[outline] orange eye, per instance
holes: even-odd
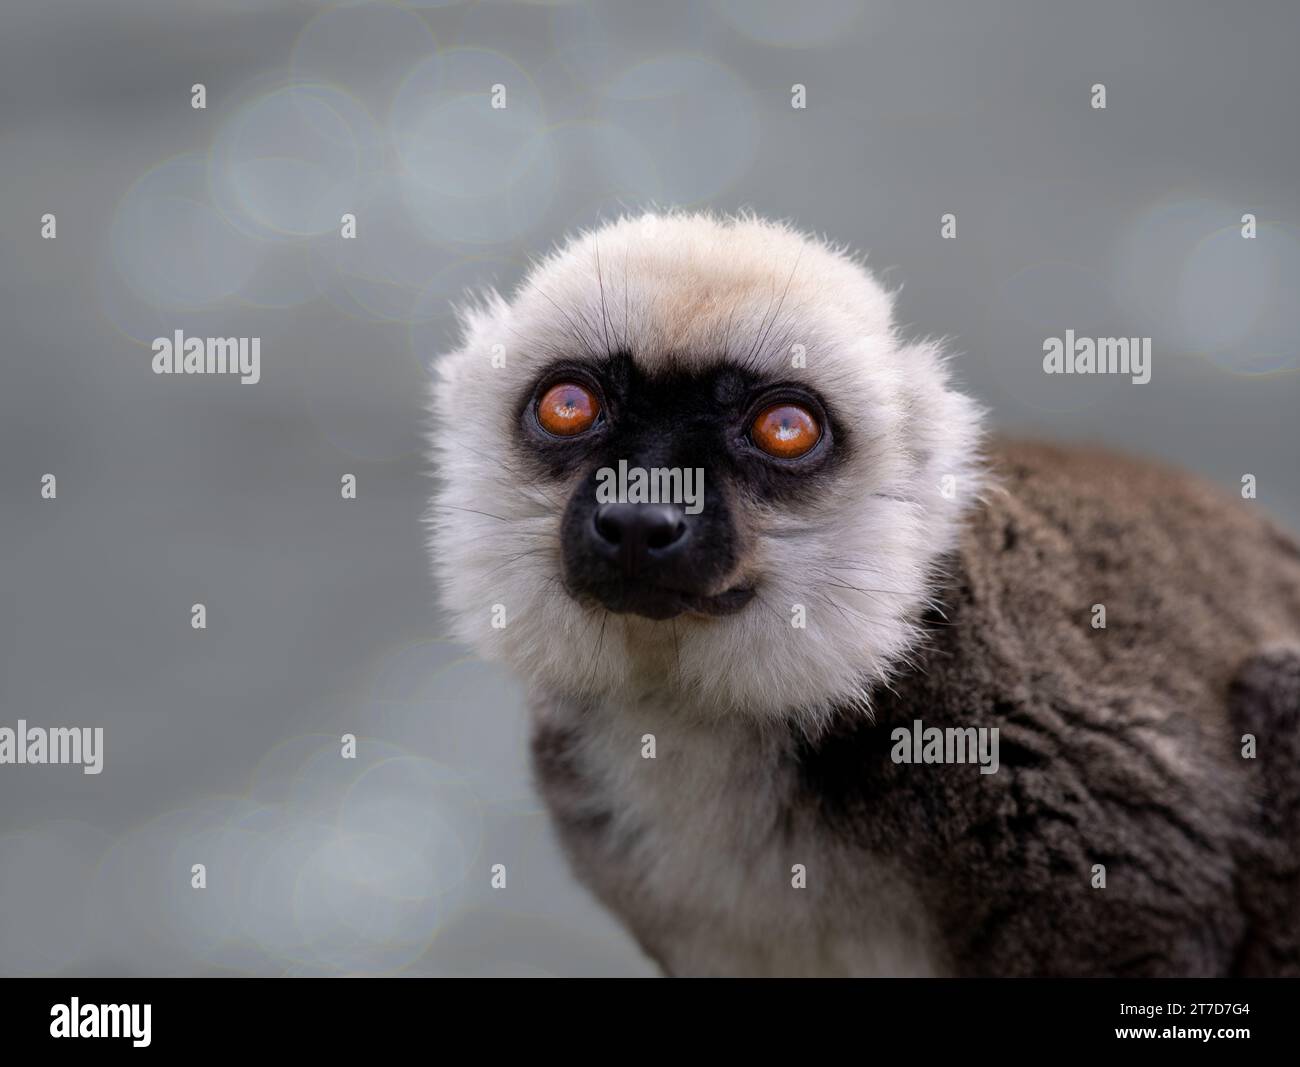
[[[587,430],[595,423],[600,411],[600,404],[593,392],[581,384],[571,382],[561,382],[549,388],[537,403],[536,413],[539,424],[549,433],[559,436],[572,436]]]
[[[805,408],[791,403],[779,403],[766,408],[756,417],[751,426],[750,435],[755,445],[771,456],[782,459],[793,459],[805,455],[817,444],[821,436],[821,427],[812,414]]]

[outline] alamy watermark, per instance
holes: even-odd
[[[152,369],[155,374],[204,374],[209,375],[238,374],[242,384],[256,384],[260,379],[260,337],[185,337],[183,330],[176,329],[173,337],[158,337],[152,343]]]
[[[922,720],[913,720],[911,727],[901,726],[891,731],[891,738],[895,743],[891,753],[892,762],[903,764],[956,764],[979,763],[981,774],[995,774],[999,767],[999,728],[973,727],[924,727]]]
[[[682,504],[687,514],[699,514],[703,508],[704,472],[702,468],[657,468],[629,467],[627,460],[619,460],[618,468],[604,467],[597,471],[596,497],[599,503],[669,503]]]
[[[69,1003],[55,1003],[50,1010],[51,1020],[49,1030],[51,1038],[130,1038],[134,1047],[148,1047],[151,1042],[151,1004],[82,1004],[78,997],[71,997]]]
[[[85,774],[100,774],[103,766],[103,728],[56,727],[52,728],[30,727],[24,719],[19,719],[15,728],[0,727],[0,764],[64,764],[81,765]]]
[[[1043,369],[1045,374],[1130,374],[1133,384],[1145,384],[1151,380],[1151,338],[1077,337],[1073,330],[1066,330],[1063,337],[1047,337],[1043,343]]]

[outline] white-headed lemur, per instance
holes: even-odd
[[[1091,450],[982,440],[980,408],[955,388],[938,346],[899,338],[888,293],[846,252],[764,220],[669,213],[624,219],[573,239],[534,268],[509,301],[492,292],[462,309],[463,344],[438,365],[432,437],[440,484],[432,509],[434,566],[457,637],[523,675],[531,689],[535,774],[575,871],[667,973],[678,975],[1262,975],[1300,972],[1300,555],[1294,542],[1246,502],[1171,469]]]

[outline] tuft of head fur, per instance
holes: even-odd
[[[625,218],[572,238],[534,267],[508,301],[493,291],[461,310],[462,344],[439,361],[432,396],[432,450],[440,480],[430,512],[432,560],[455,635],[486,657],[505,661],[539,691],[590,702],[664,701],[687,716],[793,717],[812,727],[836,706],[870,707],[870,692],[906,661],[921,637],[920,617],[929,603],[939,564],[955,546],[963,512],[981,493],[980,409],[954,388],[938,344],[901,340],[892,318],[892,298],[847,251],[763,218],[657,213]],[[598,362],[624,352],[646,373],[703,370],[724,362],[813,389],[851,432],[855,447],[811,503],[792,509],[744,499],[745,575],[757,582],[758,596],[736,615],[714,618],[686,615],[663,622],[610,612],[569,598],[561,581],[560,520],[571,483],[537,479],[518,434],[519,401],[551,363],[578,358]]]

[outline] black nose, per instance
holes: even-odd
[[[610,503],[602,505],[595,513],[594,524],[598,544],[608,555],[618,555],[627,571],[632,572],[643,567],[649,562],[670,556],[683,547],[688,529],[684,511],[680,506],[669,504]]]

